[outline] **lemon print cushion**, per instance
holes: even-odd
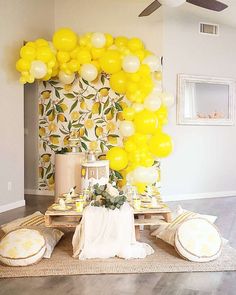
[[[222,247],[222,240],[218,230],[216,226],[205,219],[201,218],[193,218],[185,221],[179,226],[176,232],[175,239],[175,247],[178,253],[183,257],[188,260],[196,262],[208,262],[214,260],[220,256]]]
[[[43,236],[39,231],[30,229],[18,229],[13,231],[12,231],[7,234],[1,239],[0,244],[0,262],[7,265],[12,266],[26,266],[37,262],[43,258],[46,248],[45,240]]]

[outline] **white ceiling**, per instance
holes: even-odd
[[[202,21],[211,22],[222,24],[225,24],[234,27],[236,27],[236,0],[220,0],[229,6],[228,8],[221,12],[216,12],[201,8],[191,4],[187,3],[186,3],[179,7],[175,8],[167,8],[170,9],[173,13],[176,9],[176,12],[183,14],[187,14],[188,16],[193,15],[200,17]],[[141,1],[143,4],[143,9],[150,4],[153,0],[135,0],[140,3]],[[162,10],[160,7],[160,9],[154,12],[155,15],[162,14]]]

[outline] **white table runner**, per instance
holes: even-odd
[[[140,258],[144,258],[148,255],[154,253],[152,247],[145,243],[136,242],[135,236],[134,217],[133,210],[127,202],[119,209],[111,210],[106,208],[100,207],[89,206],[85,209],[81,223],[77,226],[72,240],[73,248],[73,257],[79,257],[80,260],[91,258],[108,258],[117,256],[125,259]]]

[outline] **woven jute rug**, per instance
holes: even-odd
[[[0,278],[26,277],[45,276],[66,275],[89,274],[99,274],[136,273],[175,272],[202,272],[225,271],[236,271],[236,250],[227,245],[224,248],[221,257],[215,261],[208,263],[196,263],[187,261],[179,257],[172,246],[165,243],[160,240],[150,236],[146,230],[142,234],[142,240],[150,244],[156,252],[144,259],[123,260],[118,258],[108,259],[94,259],[82,261],[81,260],[72,258],[72,248],[71,243],[72,237],[72,233],[66,233],[55,249],[50,259],[44,259],[35,265],[24,267],[9,267],[0,265]]]

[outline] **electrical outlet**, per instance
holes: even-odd
[[[8,191],[11,191],[12,189],[12,182],[10,180],[7,185]]]

